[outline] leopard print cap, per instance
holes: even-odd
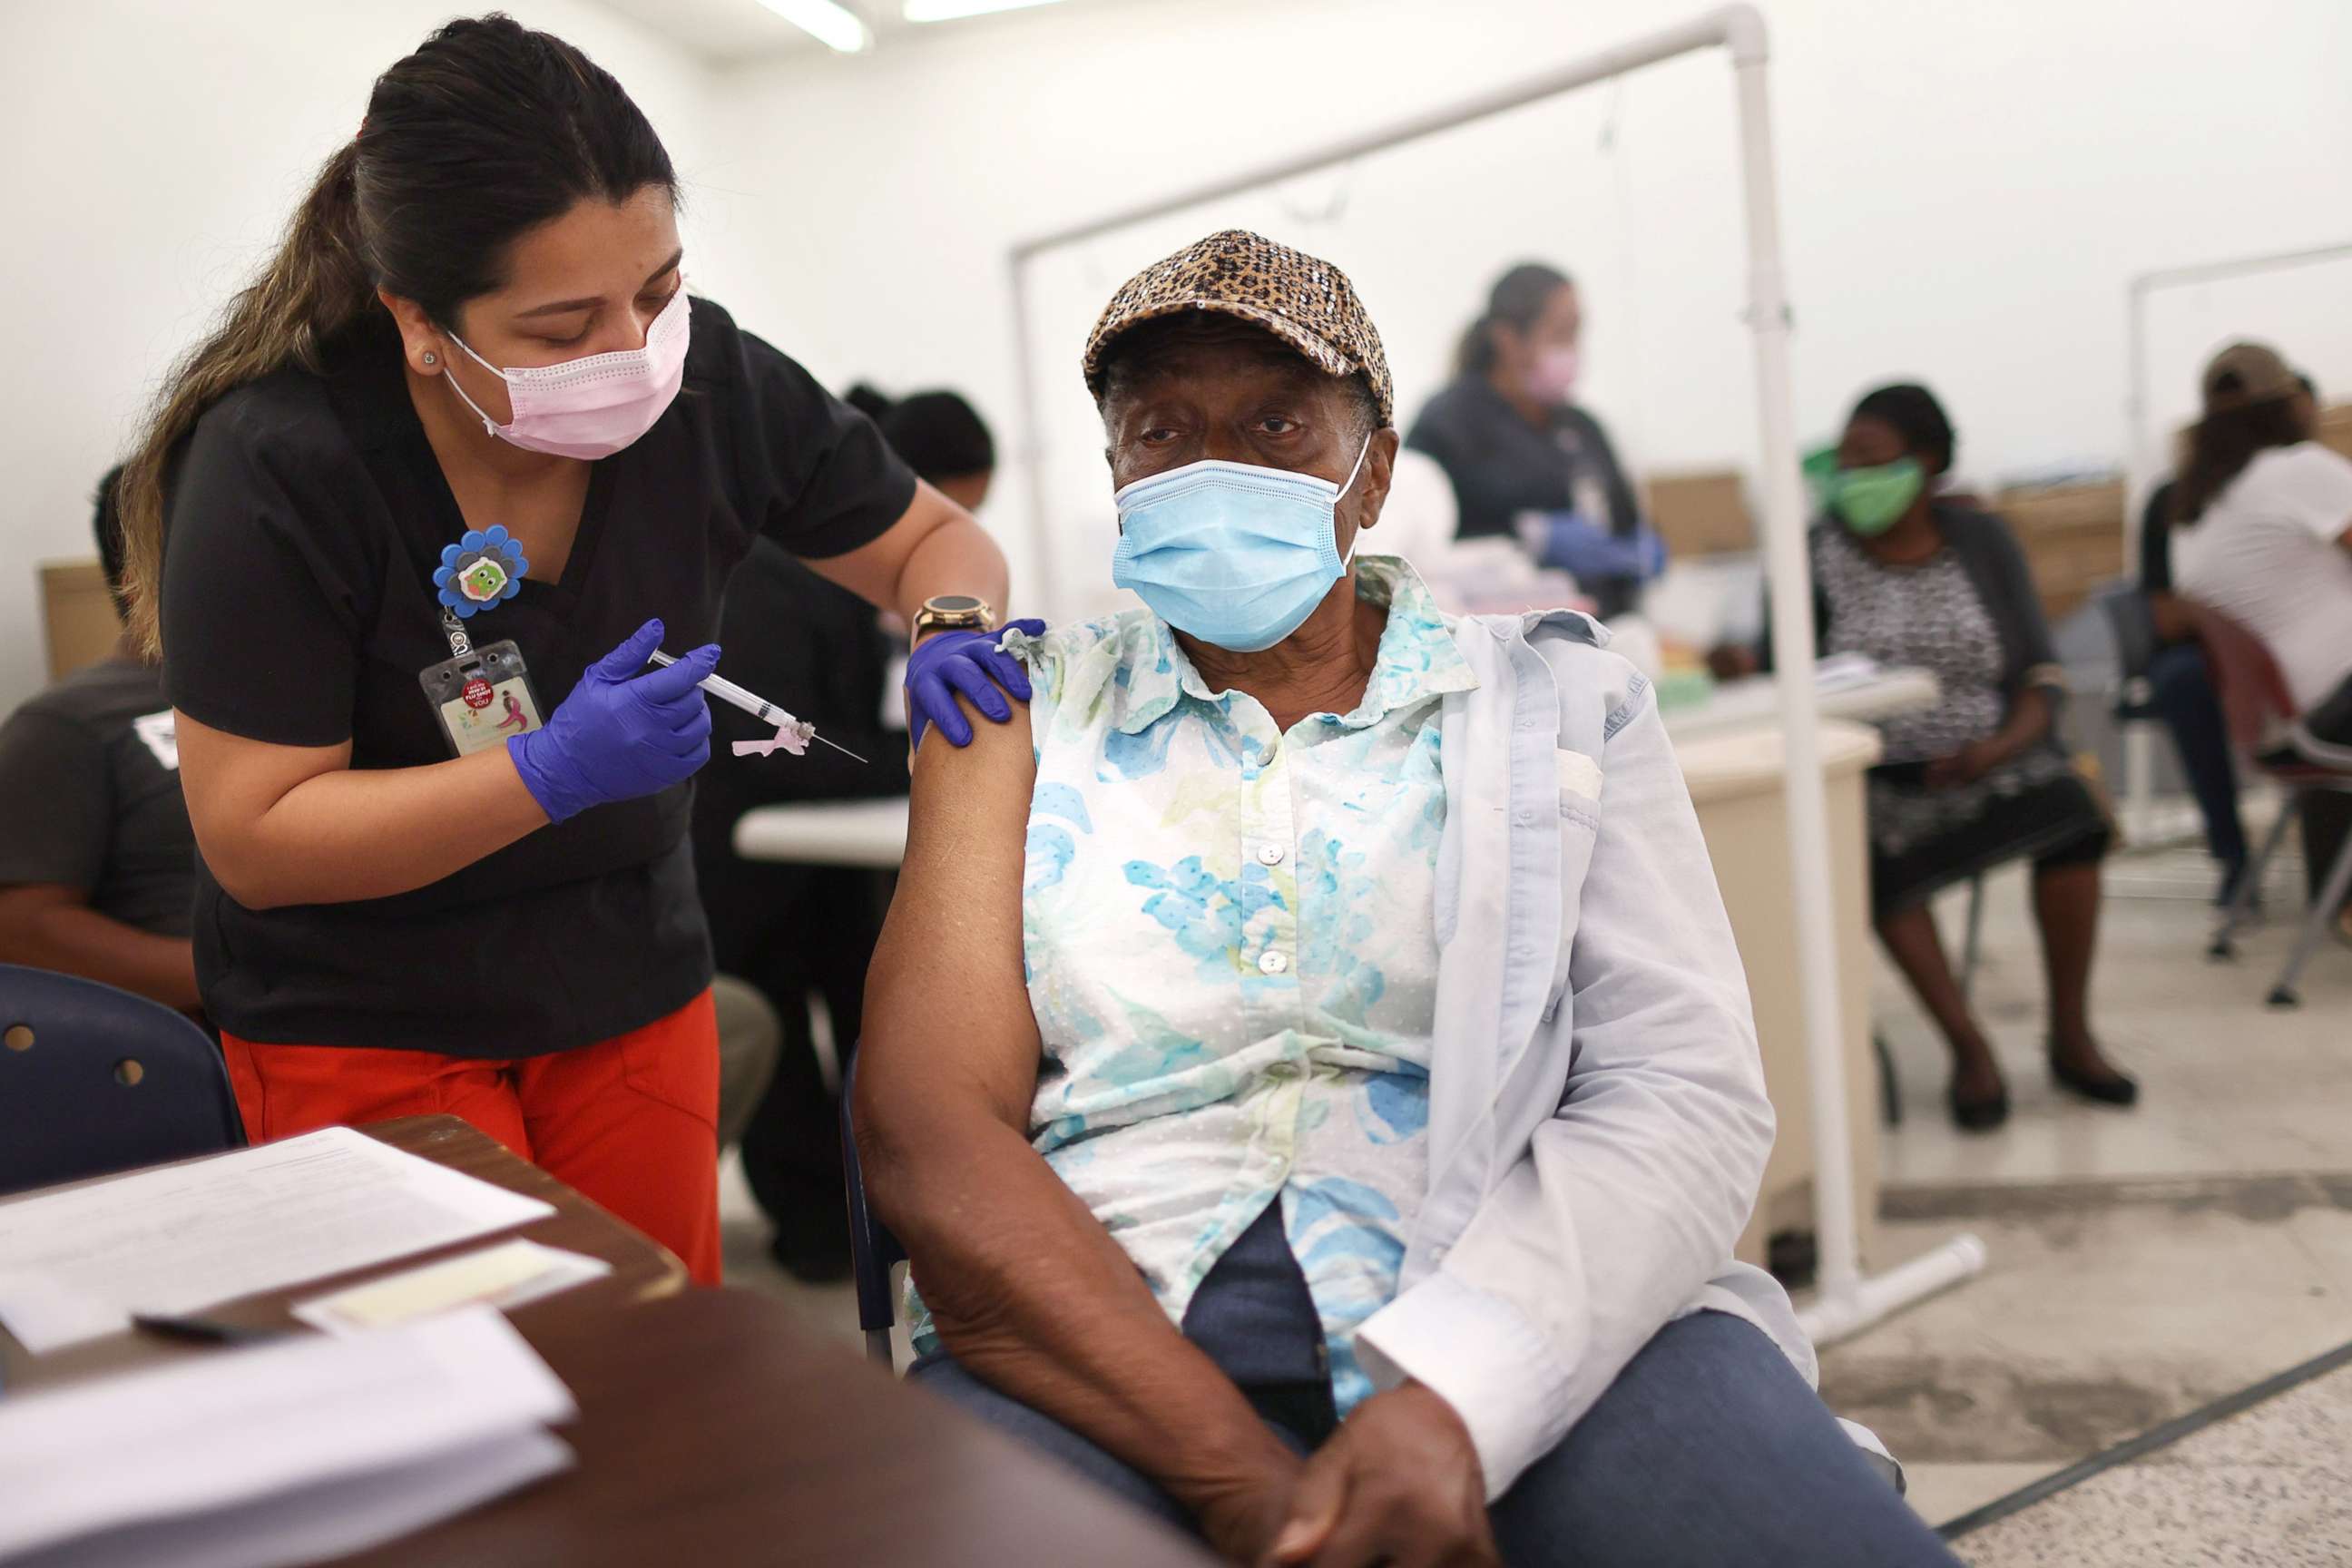
[[[1335,266],[1248,231],[1231,229],[1212,235],[1139,271],[1115,293],[1088,337],[1081,364],[1087,387],[1099,396],[1104,352],[1118,336],[1146,321],[1191,310],[1211,310],[1239,317],[1262,326],[1334,376],[1363,373],[1371,386],[1382,425],[1393,424],[1393,387],[1381,339],[1347,276]]]

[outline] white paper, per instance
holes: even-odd
[[[331,1333],[369,1332],[471,1305],[485,1305],[506,1310],[611,1273],[611,1265],[604,1260],[521,1239],[515,1239],[294,1304],[289,1310],[298,1320]]]
[[[9,1568],[289,1568],[358,1553],[429,1527],[538,1479],[570,1468],[574,1457],[562,1441],[535,1427],[383,1470],[331,1480],[208,1512],[151,1521],[80,1537],[10,1560]]]
[[[553,1212],[551,1206],[389,1147],[349,1128],[332,1129],[173,1167],[126,1175],[84,1188],[0,1203],[0,1320],[35,1353],[126,1329],[131,1312],[185,1313],[225,1300],[355,1269],[522,1224]]]
[[[1822,689],[1835,689],[1859,685],[1877,678],[1880,672],[1876,662],[1867,655],[1854,652],[1843,652],[1825,656],[1817,660],[1815,668],[1816,686]]]
[[[425,1482],[439,1473],[428,1462],[469,1451],[498,1452],[508,1475],[543,1474],[551,1455],[543,1445],[516,1442],[577,1413],[568,1391],[504,1319],[489,1309],[472,1309],[383,1332],[344,1339],[319,1337],[210,1355],[138,1373],[6,1398],[0,1412],[0,1559],[100,1534],[133,1533],[142,1523],[246,1509],[249,1544],[224,1543],[220,1562],[294,1561],[266,1549],[270,1533],[281,1526],[303,1546],[345,1505],[341,1498],[322,1503],[313,1489],[351,1482],[350,1507],[385,1513],[383,1500],[366,1506],[373,1477],[396,1491],[395,1469],[421,1467]],[[412,1527],[435,1517],[428,1505],[407,1520]],[[289,1503],[282,1514],[259,1506],[273,1498]],[[480,1492],[458,1486],[452,1494],[479,1501]],[[428,1500],[413,1489],[402,1500],[413,1507]]]

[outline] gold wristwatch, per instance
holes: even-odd
[[[992,608],[983,600],[972,595],[949,595],[935,596],[925,601],[913,619],[911,642],[919,643],[933,632],[947,630],[969,630],[985,632],[993,626]]]

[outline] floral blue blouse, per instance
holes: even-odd
[[[1275,1201],[1323,1324],[1337,1399],[1342,1412],[1371,1391],[1352,1350],[1355,1329],[1395,1295],[1407,1233],[1425,1186],[1429,1053],[1438,952],[1431,911],[1445,799],[1439,766],[1439,699],[1476,683],[1425,587],[1402,559],[1367,556],[1358,562],[1358,593],[1390,610],[1365,697],[1352,712],[1315,714],[1282,731],[1251,696],[1209,690],[1165,624],[1142,610],[1007,644],[1034,668],[1032,722],[1038,767],[1026,839],[1024,934],[1027,982],[1045,1054],[1031,1121],[1035,1146],[1135,1260],[1174,1321],[1222,1252]]]

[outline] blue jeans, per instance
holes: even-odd
[[[2148,667],[2149,701],[2170,731],[2181,765],[2202,816],[2210,853],[2234,878],[2249,860],[2249,851],[2239,815],[2238,786],[2225,721],[2204,651],[2193,641],[2158,649]]]
[[[1489,1511],[1505,1562],[1516,1568],[1573,1564],[1575,1568],[1958,1568],[1958,1561],[1864,1457],[1777,1348],[1748,1322],[1725,1314],[1700,1312],[1664,1327],[1556,1449],[1537,1461]],[[982,1383],[940,1352],[912,1368],[909,1378],[1147,1511],[1190,1530],[1190,1513],[1156,1483],[1070,1429]],[[1272,1431],[1302,1455],[1327,1436],[1329,1429],[1301,1431],[1269,1414],[1271,1401],[1256,1401]]]

